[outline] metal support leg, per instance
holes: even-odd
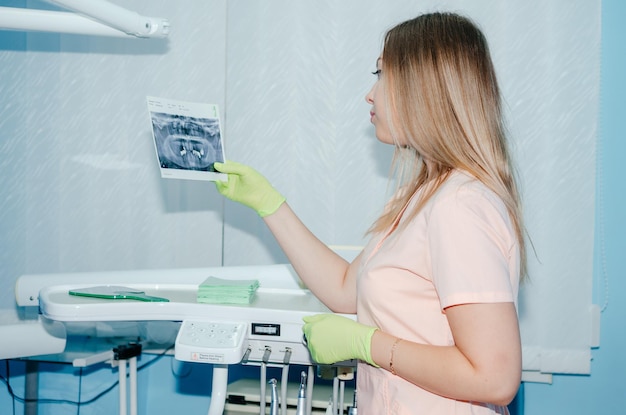
[[[209,410],[207,415],[222,415],[224,411],[228,379],[228,365],[219,365],[215,364],[213,368],[212,390]]]
[[[133,358],[119,360],[119,379],[120,401],[119,403],[120,415],[125,415],[128,413],[131,415],[137,415],[137,357],[131,357]],[[129,381],[127,384],[127,372]],[[128,365],[128,372],[127,369],[127,363]]]
[[[128,411],[132,415],[137,415],[137,356],[141,354],[141,344],[131,343],[127,345],[121,345],[110,351],[90,356],[86,358],[76,359],[73,362],[74,367],[83,367],[106,361],[111,361],[112,366],[118,366],[119,390],[119,415],[127,415]],[[127,375],[129,379],[129,385],[127,382]],[[30,413],[27,415],[36,415]]]
[[[25,397],[26,401],[25,406],[24,415],[37,415],[38,409],[37,405],[38,391],[38,362],[29,360],[27,360],[25,367],[26,371],[25,378]]]
[[[130,405],[130,415],[137,415],[137,357],[133,357],[129,359],[129,366],[130,400],[129,399]]]
[[[119,415],[127,415],[127,401],[126,397],[127,391],[126,379],[127,375],[126,360],[119,360],[118,366],[119,382]]]

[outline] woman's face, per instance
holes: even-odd
[[[375,127],[375,132],[378,139],[380,141],[387,144],[394,144],[388,121],[388,117],[386,113],[386,91],[384,83],[382,79],[382,58],[378,57],[376,64],[376,70],[374,73],[378,78],[365,98],[367,103],[371,104],[370,117],[370,121]]]

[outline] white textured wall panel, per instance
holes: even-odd
[[[169,1],[126,1],[125,6],[142,14],[167,17],[174,28],[166,40],[107,38],[37,33],[24,34],[26,50],[10,51],[11,45],[2,45],[0,75],[1,141],[3,147],[2,176],[10,186],[3,186],[1,223],[3,231],[1,304],[6,308],[14,305],[12,284],[20,274],[119,269],[194,267],[221,264],[221,202],[211,184],[161,179],[152,142],[146,99],[147,94],[189,101],[213,102],[225,107],[225,0],[195,2],[193,7],[173,7]]]

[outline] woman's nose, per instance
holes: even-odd
[[[366,93],[365,99],[368,104],[373,104],[374,100],[373,99],[373,95],[374,85],[367,94]]]

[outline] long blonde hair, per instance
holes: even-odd
[[[383,46],[381,82],[385,83],[389,123],[396,147],[394,165],[398,181],[396,185],[404,191],[398,192],[385,211],[370,228],[370,232],[379,232],[389,228],[396,220],[411,197],[421,189],[416,208],[404,214],[414,217],[445,180],[452,168],[468,172],[498,195],[506,206],[513,224],[520,247],[522,276],[526,275],[526,255],[520,198],[506,141],[500,92],[486,39],[478,27],[465,17],[450,13],[430,13],[401,23],[387,32]]]

